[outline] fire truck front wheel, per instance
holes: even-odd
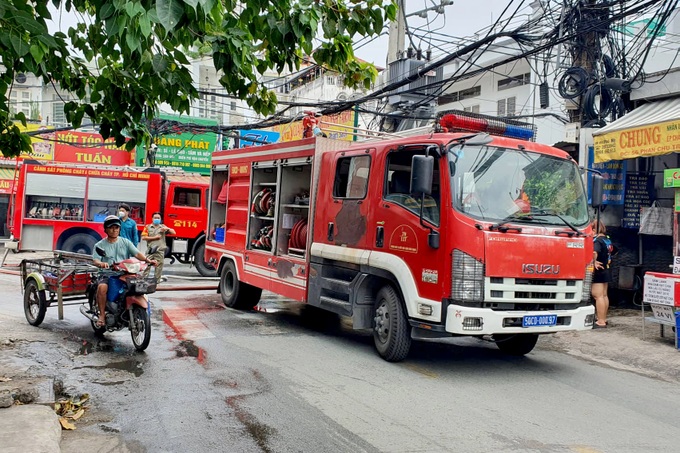
[[[505,354],[516,356],[522,356],[527,354],[533,350],[537,342],[538,336],[537,334],[509,334],[505,335],[494,335],[494,339],[498,348]]]
[[[95,237],[85,233],[77,233],[69,237],[64,241],[62,246],[62,250],[70,252],[79,253],[88,255],[92,254],[94,246],[98,241]]]
[[[200,244],[196,249],[194,253],[194,264],[197,270],[202,276],[207,277],[217,277],[217,270],[210,264],[204,261],[205,244]]]
[[[398,293],[390,286],[385,286],[379,290],[377,296],[375,306],[373,337],[375,346],[378,352],[382,358],[390,362],[397,362],[403,360],[408,354],[410,348],[411,342],[409,323],[404,311],[404,306]]]
[[[242,309],[251,309],[258,304],[261,296],[261,289],[245,283],[238,280],[236,269],[233,261],[227,261],[222,270],[220,280],[220,292],[223,303],[229,308]]]

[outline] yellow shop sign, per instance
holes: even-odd
[[[604,162],[608,161],[662,155],[680,151],[680,120],[665,122],[615,131],[594,137],[594,162]]]

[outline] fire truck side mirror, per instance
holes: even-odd
[[[593,174],[592,177],[592,194],[591,206],[597,208],[602,204],[603,197],[603,193],[604,179],[601,175]]]
[[[434,165],[434,157],[430,156],[415,155],[412,159],[411,188],[410,189],[412,197],[413,196],[419,199],[421,195],[430,195],[432,190],[432,185]]]

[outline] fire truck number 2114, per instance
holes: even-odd
[[[173,227],[183,227],[194,228],[198,227],[198,222],[194,221],[178,220],[173,220]]]

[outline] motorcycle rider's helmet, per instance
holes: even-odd
[[[110,215],[105,218],[104,223],[104,228],[108,228],[114,225],[122,226],[121,225],[121,221],[117,216],[113,215]]]

